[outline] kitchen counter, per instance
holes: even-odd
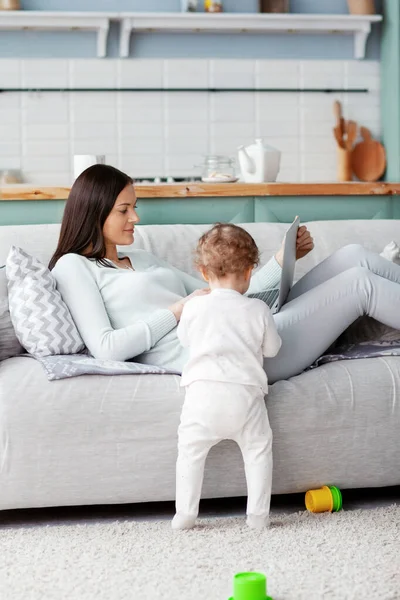
[[[335,182],[329,183],[263,183],[259,184],[233,183],[214,184],[198,182],[159,184],[135,184],[136,193],[138,198],[208,198],[212,197],[231,198],[238,197],[287,196],[295,197],[314,196],[351,196],[400,195],[400,183],[374,182],[370,183],[354,182],[339,183]],[[29,200],[65,200],[68,196],[70,187],[45,186],[29,184],[7,184],[0,186],[0,201]]]
[[[271,183],[255,184],[235,183],[213,184],[198,182],[182,182],[167,184],[139,184],[135,186],[139,204],[138,210],[142,225],[155,224],[205,224],[219,222],[245,223],[258,222],[291,222],[297,214],[303,222],[324,220],[357,219],[400,219],[400,183],[377,182],[373,183],[350,182],[346,183]],[[60,223],[70,188],[66,186],[46,186],[27,184],[10,184],[0,186],[0,224],[12,225]]]

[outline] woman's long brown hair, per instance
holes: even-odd
[[[84,255],[88,258],[94,258],[102,264],[107,264],[103,261],[106,250],[103,235],[103,226],[115,203],[117,197],[126,186],[134,182],[128,175],[109,165],[96,164],[83,171],[75,181],[70,191],[66,204],[63,216],[58,244],[56,250],[49,263],[49,269],[52,270],[59,259],[66,254],[73,253]]]

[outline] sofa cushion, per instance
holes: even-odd
[[[9,311],[6,272],[5,267],[0,267],[0,361],[4,360],[11,357],[16,356],[24,352],[24,348],[20,344],[16,336]]]
[[[9,304],[11,319],[20,342],[31,355],[44,356],[62,354],[74,354],[83,351],[85,347],[70,313],[59,292],[56,288],[56,282],[50,271],[37,259],[20,248],[12,246],[6,261],[6,273],[8,282]]]
[[[177,375],[143,375],[106,377],[99,375],[87,375],[49,382],[39,361],[28,358],[16,357],[0,363],[0,449],[3,441],[3,467],[0,471],[0,510],[31,507],[166,501],[174,500],[177,433],[184,395]],[[306,492],[330,481],[342,489],[400,485],[400,404],[397,400],[400,386],[400,358],[388,356],[383,358],[334,362],[272,385],[267,396],[268,413],[273,434],[273,492],[277,494]],[[212,448],[208,456],[202,496],[210,498],[245,496],[246,488],[242,456],[236,442],[225,441]]]
[[[382,220],[347,220],[303,222],[310,230],[315,242],[315,250],[296,263],[296,280],[336,250],[346,244],[359,243],[371,250],[379,253],[391,239],[399,241],[400,221],[396,219]],[[121,246],[117,249],[127,253],[133,248],[146,250],[187,272],[198,276],[193,265],[193,252],[199,238],[211,225],[212,220],[210,224],[182,225],[136,225],[135,230],[135,240],[133,246]],[[4,264],[10,248],[13,245],[21,247],[47,265],[56,248],[60,230],[60,224],[32,224],[28,225],[20,225],[0,226],[0,264]],[[261,253],[261,265],[268,261],[278,249],[288,227],[288,223],[268,222],[242,224],[255,240]]]

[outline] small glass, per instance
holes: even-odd
[[[197,166],[202,169],[201,181],[209,183],[220,183],[237,181],[235,165],[235,160],[227,156],[219,155],[209,155],[204,158],[204,162]]]

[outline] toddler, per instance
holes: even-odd
[[[249,287],[252,271],[259,261],[258,249],[251,235],[242,228],[231,224],[217,224],[200,238],[196,254],[196,264],[210,288],[210,294],[193,298],[185,305],[177,330],[178,337],[182,345],[189,348],[189,359],[182,373],[181,383],[186,392],[178,434],[178,456],[176,468],[176,513],[171,526],[176,529],[189,529],[194,525],[198,512],[205,462],[210,448],[224,439],[231,439],[237,442],[243,455],[248,492],[247,523],[252,528],[260,529],[268,525],[270,504],[272,473],[272,434],[265,405],[264,395],[268,392],[268,382],[263,366],[263,357],[273,357],[278,353],[281,343],[270,309],[263,301],[244,296]]]

